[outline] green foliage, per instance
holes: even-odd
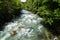
[[[59,0],[27,0],[27,2],[20,4],[24,7],[21,7],[26,10],[32,11],[34,13],[39,15],[40,16],[45,19],[45,23],[49,23],[51,25],[52,24],[54,19],[60,19],[60,15],[59,17],[60,13],[59,9],[60,11],[59,6],[60,8],[59,4],[60,6],[59,2],[60,2]],[[55,8],[55,6],[56,6],[56,7]]]
[[[60,9],[58,8],[59,9],[55,9],[54,12],[54,19],[60,19]]]
[[[4,15],[3,14],[6,14],[6,13],[10,15],[13,16],[16,12],[15,11],[22,9],[20,8],[21,5],[20,4],[19,0],[3,0],[3,1],[0,1],[0,14]],[[4,13],[2,14],[2,13]]]
[[[32,5],[32,1],[31,0],[27,0],[27,2],[25,3],[21,3],[21,8],[27,10],[32,11],[33,7]]]
[[[4,1],[0,0],[0,15],[3,14],[1,15],[5,14],[3,15],[7,14],[12,16],[12,17],[16,15],[14,14],[17,14],[21,9],[25,9],[26,10],[31,11],[36,14],[37,14],[46,20],[47,23],[47,20],[49,24],[53,23],[53,19],[60,19],[60,15],[59,17],[60,13],[60,10],[59,12],[60,8],[59,9],[60,5],[59,2],[60,4],[60,0],[28,0],[24,3],[23,3],[19,0],[2,0]],[[3,16],[1,17],[2,19],[3,17]],[[55,6],[56,6],[56,7],[55,8]],[[4,17],[5,17],[6,16],[4,16]],[[9,17],[10,17],[10,16],[9,15]],[[51,23],[51,21],[52,21],[52,22]]]

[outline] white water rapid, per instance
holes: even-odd
[[[0,40],[48,40],[44,32],[45,30],[45,29],[41,23],[41,21],[42,21],[44,20],[35,14],[32,14],[31,12],[24,10],[22,10],[21,13],[22,13],[21,17],[18,18],[12,22],[11,22],[6,25],[4,30],[2,31],[0,31]]]

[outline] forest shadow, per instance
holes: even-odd
[[[44,26],[48,29],[46,30],[50,31],[53,35],[60,36],[60,19],[54,19],[52,25],[51,25],[48,23],[44,24]]]
[[[4,9],[5,13],[4,14],[1,10],[0,15],[0,31],[2,31],[5,27],[4,28],[5,23],[7,23],[12,21],[12,19],[16,19],[17,18],[21,15],[20,10],[21,9],[15,9],[13,13],[11,14],[10,14],[6,11]],[[13,14],[13,15],[12,16],[12,14]]]

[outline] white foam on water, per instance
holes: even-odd
[[[4,40],[9,37],[10,37],[10,34],[8,33],[6,34],[5,35],[5,36],[0,39],[0,40]]]
[[[38,16],[39,15],[33,14],[31,12],[24,10],[22,10],[21,13],[23,13],[20,18],[19,17],[16,21],[9,23],[7,24],[9,25],[6,25],[4,30],[3,31],[5,35],[1,36],[1,40],[5,40],[9,37],[13,37],[8,39],[9,40],[19,40],[17,39],[22,40],[31,40],[35,37],[33,36],[37,36],[36,32],[37,32],[41,31],[42,33],[41,27],[43,29],[42,27],[44,27],[40,25],[43,25],[39,23],[43,20],[43,19]],[[39,25],[41,26],[38,26]],[[36,29],[36,30],[35,31],[35,29]],[[11,34],[11,32],[12,32],[12,33]]]

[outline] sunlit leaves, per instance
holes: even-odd
[[[59,12],[60,9],[59,8],[54,10],[54,15],[55,19],[60,19],[60,10]]]
[[[46,18],[45,20],[46,22],[44,23],[49,23],[51,26],[53,22],[52,18]]]

